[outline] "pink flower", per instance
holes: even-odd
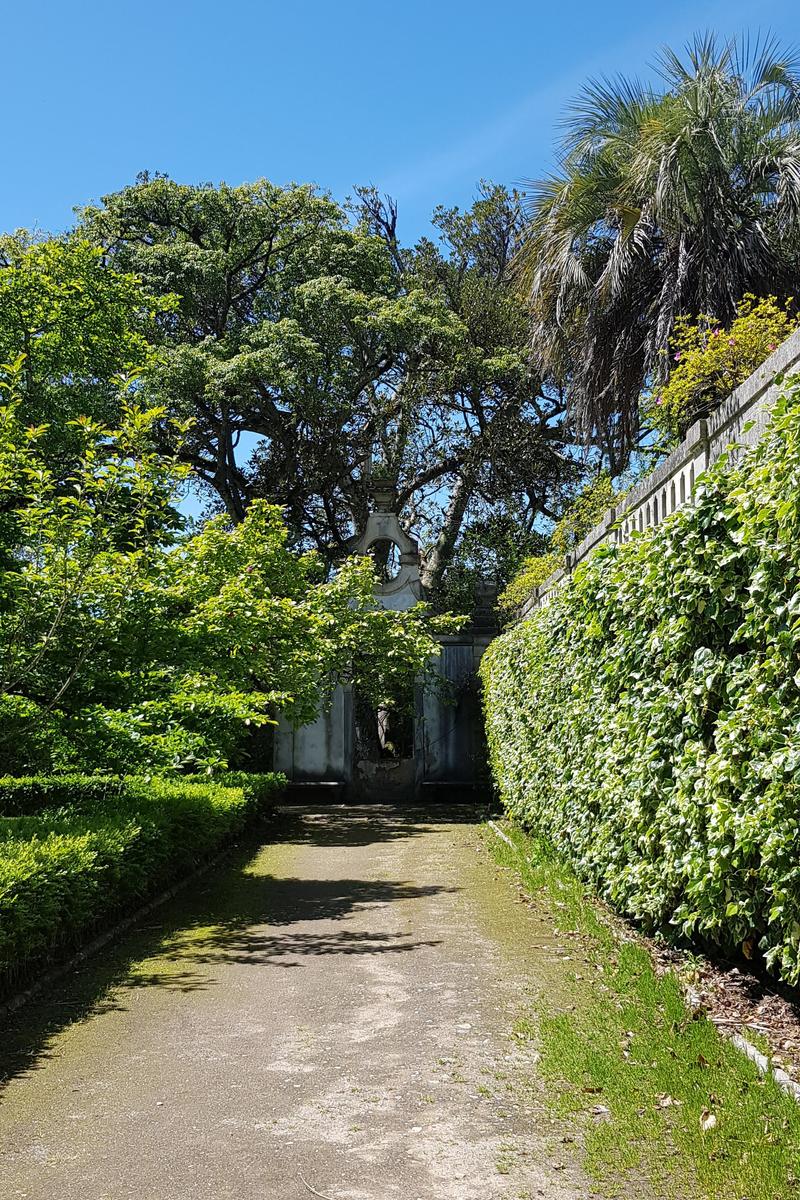
[[[721,330],[719,329],[715,329],[711,331],[711,336],[715,338],[719,337],[721,334]]]
[[[768,349],[770,352],[775,350],[777,347],[776,343],[771,343],[768,345]]]
[[[732,337],[728,339],[728,344],[732,346],[736,345],[736,338]]]
[[[663,398],[661,394],[660,394],[655,397],[655,401],[656,405],[663,405]]]
[[[682,356],[681,352],[676,352],[674,356],[674,361],[678,362],[681,360]]]

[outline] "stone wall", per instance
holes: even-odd
[[[352,690],[338,685],[329,705],[310,723],[296,728],[281,715],[274,736],[274,770],[284,773],[290,781],[297,783],[335,783],[348,784],[352,777],[354,741],[353,706]]]
[[[770,410],[778,394],[775,378],[800,371],[800,329],[793,334],[707,419],[695,423],[675,451],[625,496],[565,559],[564,565],[538,587],[520,611],[522,617],[546,603],[573,569],[601,544],[627,541],[633,533],[657,526],[669,515],[690,502],[697,478],[732,445],[747,446],[759,441],[768,423]]]

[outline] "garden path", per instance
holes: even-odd
[[[553,935],[518,897],[510,877],[495,866],[469,811],[449,809],[423,814],[378,807],[285,813],[272,833],[279,842],[238,851],[218,873],[206,876],[36,1004],[28,1005],[4,1033],[0,1058],[9,1078],[0,1099],[0,1198],[8,1200],[295,1200],[314,1194],[344,1200],[508,1200],[525,1196],[565,1200],[590,1195],[542,1102],[532,1046],[513,1035],[514,1021],[547,980]]]

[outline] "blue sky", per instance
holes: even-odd
[[[399,199],[402,235],[409,240],[423,232],[434,204],[467,204],[480,177],[515,184],[548,171],[559,113],[588,75],[642,73],[663,43],[679,46],[699,28],[728,34],[761,27],[790,42],[797,28],[797,0],[763,0],[758,6],[733,0],[705,4],[620,2],[478,3],[473,0],[398,0],[392,5],[363,0],[228,1],[144,0],[48,0],[35,6],[3,5],[4,184],[0,192],[0,229],[62,230],[72,222],[72,208],[126,185],[142,169],[165,171],[183,183],[223,179],[232,184],[265,176],[277,182],[312,180],[343,198],[356,183],[372,183]]]

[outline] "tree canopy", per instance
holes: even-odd
[[[22,234],[0,237],[0,363],[22,363],[14,384],[28,424],[48,423],[51,450],[55,450],[55,436],[64,437],[68,421],[79,416],[114,423],[120,418],[120,378],[135,375],[152,359],[158,335],[156,318],[173,310],[175,297],[149,294],[136,274],[116,270],[105,261],[102,249],[77,236],[36,241]]]
[[[383,611],[375,601],[373,567],[369,559],[349,558],[328,578],[317,553],[293,554],[279,509],[255,500],[238,526],[221,514],[189,538],[176,529],[175,492],[185,471],[160,452],[153,431],[170,423],[165,411],[145,406],[135,386],[118,396],[121,424],[111,428],[89,418],[77,418],[67,427],[77,453],[68,475],[55,470],[45,425],[27,427],[16,381],[23,369],[20,362],[3,382],[5,401],[0,407],[0,770],[166,769],[190,756],[212,767],[248,760],[248,730],[270,723],[278,711],[295,721],[312,720],[337,681],[353,682],[374,706],[391,702],[438,651],[434,631],[451,627],[445,618],[428,618],[424,605],[403,613]],[[171,425],[177,444],[187,431]]]
[[[527,200],[529,225],[519,264],[532,305],[532,348],[543,370],[566,387],[580,431],[608,454],[613,472],[620,470],[637,438],[640,394],[650,385],[666,381],[670,370],[669,346],[677,318],[704,315],[725,327],[734,317],[738,303],[747,292],[784,299],[796,291],[800,275],[800,60],[774,41],[721,41],[710,35],[695,39],[683,56],[665,49],[657,64],[663,87],[652,88],[632,79],[596,80],[585,86],[569,110],[557,173],[531,187]]]
[[[527,312],[511,280],[510,267],[523,228],[517,198],[504,189],[485,187],[472,210],[438,209],[433,220],[439,235],[405,249],[398,240],[396,207],[369,189],[360,190],[347,211],[308,185],[280,187],[265,181],[239,187],[182,186],[164,177],[146,177],[83,214],[80,233],[101,247],[116,270],[136,273],[149,293],[180,300],[159,315],[160,353],[147,369],[147,388],[171,416],[195,420],[180,454],[236,522],[257,497],[283,505],[295,545],[317,547],[330,562],[343,556],[366,517],[374,473],[392,479],[404,521],[422,536],[425,584],[435,592],[456,555],[462,533],[473,522],[502,514],[518,528],[523,549],[541,515],[554,509],[563,482],[576,474],[575,460],[567,454],[563,395],[543,387],[527,348]]]

